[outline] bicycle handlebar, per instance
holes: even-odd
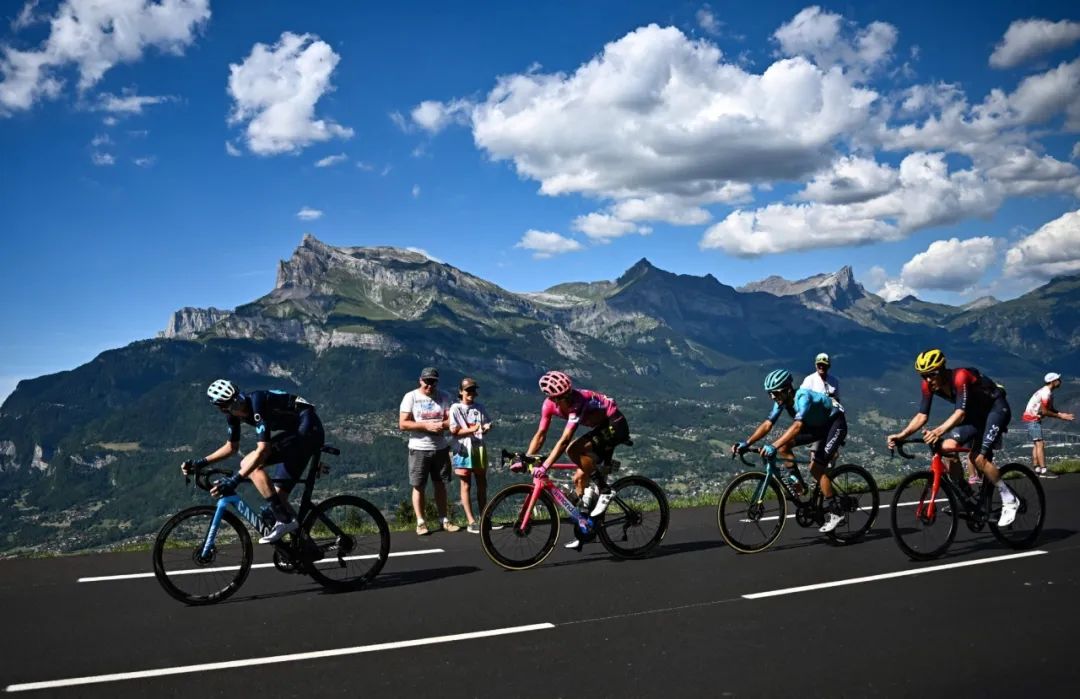
[[[904,448],[907,444],[925,444],[924,440],[920,437],[915,438],[909,437],[907,438],[895,440],[895,449],[890,450],[894,455],[898,454],[903,458],[910,460],[917,457],[907,452]],[[971,451],[970,447],[959,447],[948,449],[944,449],[940,446],[943,440],[939,440],[933,444],[926,444],[932,453],[947,454],[953,454],[966,453]]]
[[[230,477],[234,475],[233,471],[217,468],[213,468],[208,465],[204,466],[194,466],[194,473],[185,475],[185,483],[189,485],[194,476],[196,486],[202,490],[209,491],[213,488],[217,481],[211,482],[210,479],[212,476],[219,475]]]

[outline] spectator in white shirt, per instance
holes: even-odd
[[[839,382],[829,371],[831,364],[829,355],[823,352],[818,354],[815,359],[815,372],[805,377],[801,385],[802,388],[825,394],[839,402]]]

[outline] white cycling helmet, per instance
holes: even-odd
[[[217,406],[222,406],[227,405],[233,401],[238,394],[238,390],[234,384],[230,381],[225,379],[217,379],[207,388],[207,394],[213,404]]]

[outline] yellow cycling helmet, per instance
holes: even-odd
[[[930,349],[919,354],[915,362],[915,368],[918,373],[923,374],[935,371],[945,367],[946,359],[944,354],[938,349]]]

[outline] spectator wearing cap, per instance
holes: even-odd
[[[450,450],[445,433],[447,429],[450,397],[447,393],[438,389],[439,373],[435,367],[425,367],[420,374],[418,388],[406,393],[401,402],[399,412],[399,428],[409,433],[408,447],[409,451],[408,464],[409,482],[412,488],[412,502],[417,521],[416,534],[422,536],[439,527],[429,528],[424,519],[426,485],[429,478],[433,481],[436,507],[444,529],[449,532],[459,531],[460,527],[451,522],[448,517],[446,485],[451,479]]]
[[[1056,475],[1046,469],[1042,421],[1046,417],[1052,417],[1071,422],[1074,418],[1074,414],[1057,412],[1053,406],[1053,392],[1059,388],[1062,383],[1060,374],[1051,371],[1044,376],[1044,385],[1033,394],[1028,402],[1023,415],[1023,420],[1027,423],[1029,435],[1033,442],[1032,461],[1037,475],[1044,478],[1056,478]]]
[[[483,405],[476,400],[479,387],[474,379],[465,376],[459,385],[459,401],[451,406],[449,416],[449,429],[452,436],[451,447],[451,457],[454,473],[459,477],[461,502],[468,521],[467,529],[469,533],[480,534],[480,528],[471,506],[471,489],[473,477],[476,483],[477,512],[482,513],[487,503],[486,471],[487,467],[487,453],[484,441],[485,435],[492,429],[492,421]]]
[[[806,389],[825,394],[839,402],[839,383],[835,376],[830,373],[831,362],[829,355],[823,352],[818,354],[815,358],[815,372],[805,377],[800,387]]]

